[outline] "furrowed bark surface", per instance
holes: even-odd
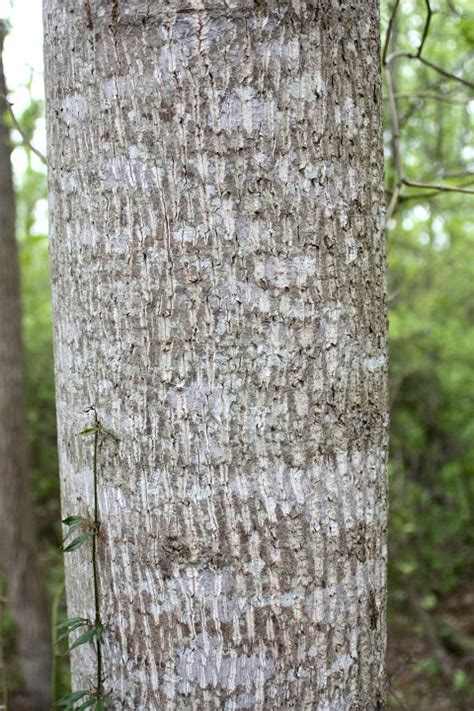
[[[25,403],[24,357],[21,324],[20,280],[15,232],[15,199],[12,176],[10,135],[5,102],[6,88],[3,66],[4,23],[0,19],[0,563],[7,582],[9,608],[16,627],[15,641],[26,694],[22,708],[43,711],[50,707],[50,686],[51,654],[48,616],[39,567],[28,464]]]
[[[101,537],[99,548],[101,605],[105,622],[104,669],[110,709],[315,709],[322,711],[381,709],[384,693],[386,520],[386,337],[378,3],[371,1],[173,0],[163,3],[140,0],[44,0],[52,260],[59,431],[64,516],[92,511],[91,441],[75,435],[88,423],[84,409],[93,403],[104,426],[121,435],[119,444],[104,438],[99,451]],[[66,559],[69,613],[94,617],[90,551],[85,545]],[[74,688],[86,688],[94,674],[94,648],[82,646],[73,656]]]

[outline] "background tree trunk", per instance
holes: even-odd
[[[171,0],[167,4],[142,0],[44,0],[52,260],[59,437],[64,515],[90,513],[93,499],[91,441],[75,435],[88,422],[83,410],[93,403],[104,425],[122,436],[119,444],[104,438],[99,451],[100,595],[105,623],[104,671],[111,709],[261,709],[376,710],[384,698],[386,520],[386,327],[378,3],[374,0],[263,0]],[[94,616],[90,553],[85,545],[66,559],[69,614]],[[95,669],[93,647],[81,646],[72,658],[75,688],[87,687]]]
[[[7,581],[9,607],[17,629],[16,639],[20,664],[28,699],[28,708],[44,711],[50,704],[50,681],[51,659],[50,634],[46,604],[38,562],[27,456],[28,450],[25,421],[24,370],[21,318],[20,285],[17,249],[15,234],[15,204],[11,164],[11,148],[5,101],[6,89],[2,57],[4,40],[6,32],[4,23],[0,20],[0,483],[1,487],[0,512],[1,565]]]

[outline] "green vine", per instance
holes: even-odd
[[[105,711],[102,662],[102,649],[104,630],[101,614],[99,588],[99,571],[97,551],[97,545],[100,538],[100,524],[98,494],[98,450],[99,438],[105,435],[118,442],[119,438],[115,434],[103,427],[97,416],[95,407],[91,407],[85,412],[92,412],[94,417],[93,425],[82,430],[78,435],[83,436],[93,435],[93,458],[92,467],[93,489],[93,513],[92,518],[73,514],[64,519],[63,523],[69,530],[63,541],[63,548],[64,554],[74,552],[87,542],[91,540],[91,551],[92,573],[94,596],[94,621],[79,617],[71,618],[57,626],[58,633],[56,644],[69,637],[72,632],[81,632],[68,648],[68,652],[82,645],[89,643],[95,643],[96,653],[96,676],[94,688],[72,692],[60,698],[55,705],[64,707],[65,711],[93,708],[97,711]],[[79,706],[75,705],[80,702]]]

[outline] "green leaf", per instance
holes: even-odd
[[[70,651],[91,641],[97,637],[97,628],[91,628],[82,633],[72,644],[67,651]]]
[[[80,525],[75,525],[71,526],[70,530],[68,532],[64,537],[63,542],[63,548],[67,539],[74,535],[76,533],[81,529]]]
[[[55,643],[55,644],[59,644],[61,642],[65,639],[68,639],[69,635],[73,632],[79,629],[81,628],[79,627],[85,626],[86,622],[82,625],[78,625],[75,627],[68,630],[60,635]]]
[[[62,520],[62,523],[67,526],[69,526],[80,523],[81,523],[87,520],[84,517],[80,516],[70,516]]]
[[[58,644],[63,640],[69,637],[70,633],[88,624],[88,620],[81,618],[74,618],[59,626],[57,626],[57,630],[63,629],[64,631],[58,637],[55,643],[56,646]]]
[[[93,427],[86,428],[79,432],[78,435],[81,436],[92,434],[94,434],[98,432],[100,428],[95,426]]]
[[[81,530],[88,529],[92,534],[94,531],[94,522],[90,519],[82,517],[77,516],[73,517],[69,517],[69,519],[66,519],[62,522],[70,527],[68,533],[64,536],[63,543],[63,547],[65,542],[65,541],[77,532]],[[70,523],[66,523],[67,520]],[[62,550],[65,550],[64,546]]]
[[[63,622],[57,625],[57,630],[59,630],[70,627],[72,625],[74,625],[79,622],[81,623],[85,623],[88,621],[84,618],[78,617],[73,617],[75,618],[70,618]]]
[[[91,697],[90,699],[84,702],[81,706],[77,707],[77,711],[79,711],[83,709],[89,708],[97,704],[97,700],[95,697]]]
[[[67,694],[62,697],[57,701],[55,702],[55,706],[63,706],[67,710],[73,708],[75,702],[85,697],[90,695],[88,690],[81,690]]]
[[[96,707],[96,711],[105,711],[105,705],[103,701],[101,700],[97,700]]]
[[[82,546],[87,540],[91,539],[93,534],[91,532],[87,532],[82,534],[69,543],[66,547],[63,548],[63,552],[71,552],[76,550]]]

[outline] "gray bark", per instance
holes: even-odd
[[[16,643],[27,698],[23,707],[43,711],[50,706],[50,684],[51,654],[48,615],[39,566],[27,454],[27,439],[25,421],[24,362],[21,323],[20,285],[17,248],[15,233],[15,200],[12,177],[10,140],[5,101],[6,90],[2,58],[5,26],[0,20],[0,489],[0,561],[8,586],[8,603],[16,628]]]
[[[83,409],[93,403],[104,426],[121,435],[119,444],[104,438],[99,451],[100,595],[105,623],[104,670],[111,709],[314,709],[324,711],[380,709],[384,695],[386,522],[386,327],[378,3],[374,0],[170,0],[164,3],[141,0],[44,0],[47,110],[57,397],[63,514],[92,512],[91,441],[75,435],[88,423]],[[94,618],[90,550],[84,546],[66,559],[69,613]],[[72,659],[75,689],[87,686],[95,671],[94,648],[81,646]]]

